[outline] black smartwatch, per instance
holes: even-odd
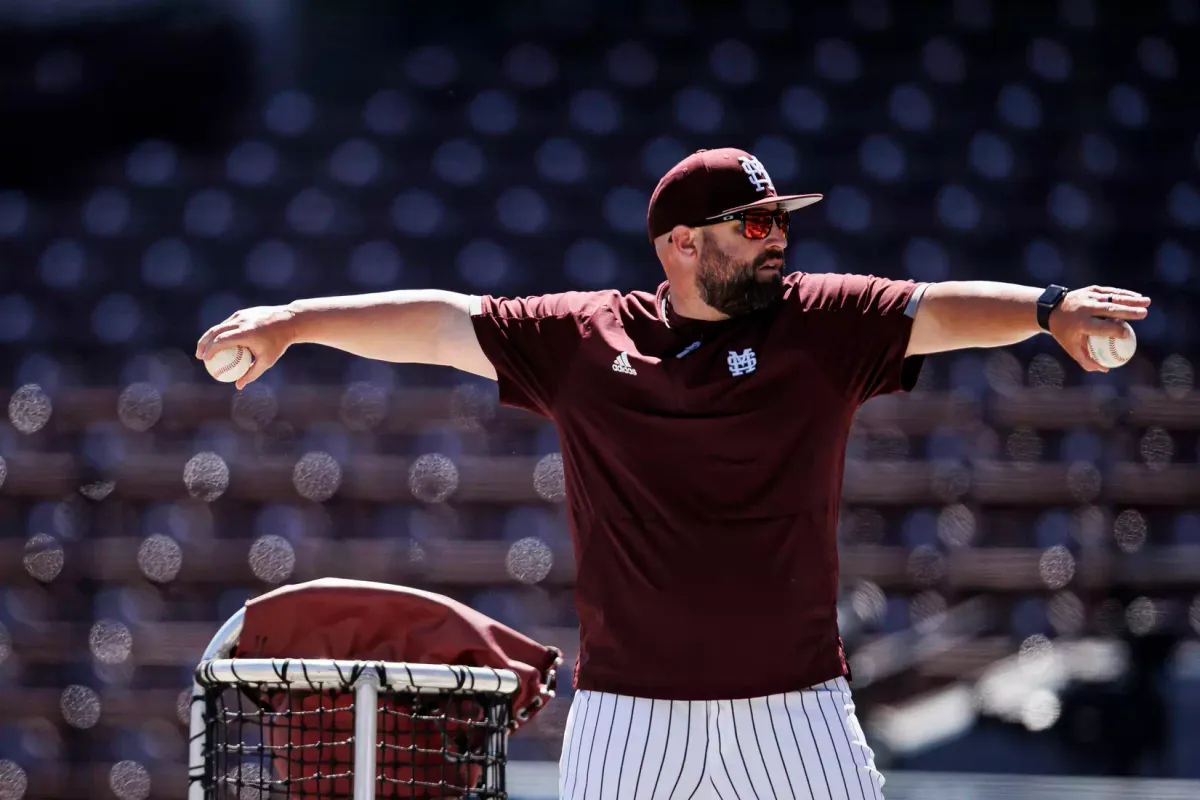
[[[1050,313],[1062,302],[1069,290],[1063,286],[1051,284],[1044,291],[1037,301],[1037,324],[1045,331],[1049,332]]]

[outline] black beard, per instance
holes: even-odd
[[[710,238],[701,257],[696,279],[700,297],[706,304],[729,317],[734,317],[766,309],[781,298],[783,293],[782,269],[772,273],[769,280],[761,280],[758,276],[758,269],[768,260],[783,257],[782,251],[770,250],[761,254],[752,262],[739,264],[716,246]]]

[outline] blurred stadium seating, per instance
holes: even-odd
[[[1197,0],[1136,3],[847,0],[800,9],[782,0],[718,3],[522,0],[462,15],[456,10],[280,0],[229,17],[225,4],[113,3],[104,18],[62,18],[13,2],[0,17],[0,153],[0,398],[8,415],[0,429],[0,797],[120,797],[179,796],[186,737],[181,711],[191,668],[216,626],[246,599],[281,583],[328,575],[405,583],[450,594],[575,656],[572,569],[557,435],[547,422],[497,406],[492,385],[448,370],[372,363],[301,346],[245,393],[212,382],[190,355],[200,332],[238,308],[310,296],[421,287],[510,295],[608,287],[652,289],[662,277],[643,233],[646,202],[658,175],[692,149],[733,144],[757,153],[779,186],[826,193],[826,202],[794,216],[790,268],[903,277],[1126,286],[1154,296],[1135,363],[1104,375],[1084,374],[1045,337],[1005,350],[933,357],[914,394],[873,400],[858,416],[845,478],[841,611],[860,711],[884,768],[1200,777],[1200,567],[1200,397],[1194,383],[1200,348],[1200,146]],[[555,759],[570,692],[513,742],[516,759]]]

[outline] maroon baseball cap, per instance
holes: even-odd
[[[725,215],[764,205],[777,204],[780,208],[790,211],[814,204],[822,199],[822,194],[779,195],[762,163],[748,152],[733,147],[710,150],[700,150],[675,165],[659,182],[650,200],[647,218],[648,231],[651,241],[679,225],[696,225],[703,222],[716,220]]]

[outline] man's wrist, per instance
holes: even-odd
[[[1068,292],[1068,288],[1051,283],[1042,293],[1036,301],[1036,320],[1040,329],[1046,332],[1050,331],[1050,318],[1052,313],[1064,300]]]
[[[288,331],[288,345],[308,342],[305,336],[305,328],[312,315],[306,312],[304,301],[297,300],[281,307],[281,311],[287,316],[286,330]]]

